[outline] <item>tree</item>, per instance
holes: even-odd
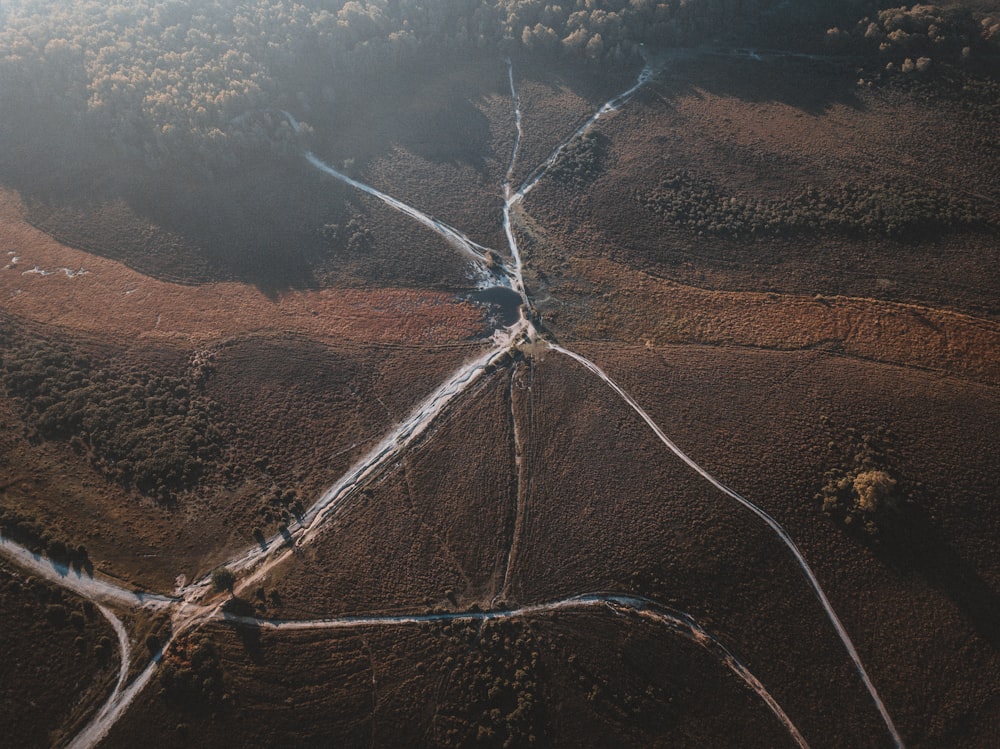
[[[218,592],[228,591],[232,595],[236,580],[234,573],[225,567],[220,567],[213,571],[212,576],[212,581],[214,589]]]

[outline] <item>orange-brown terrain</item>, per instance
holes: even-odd
[[[297,151],[269,156],[205,185],[182,172],[161,174],[131,198],[109,177],[81,198],[86,169],[28,187],[21,176],[0,189],[1,523],[4,537],[31,552],[3,567],[4,658],[47,656],[53,665],[11,671],[2,707],[32,745],[117,746],[630,746],[993,747],[1000,738],[1000,514],[995,503],[1000,407],[1000,176],[995,159],[1000,108],[970,94],[965,118],[953,115],[956,79],[974,91],[974,70],[906,83],[851,59],[695,49],[651,58],[653,77],[558,152],[535,184],[536,168],[601,106],[635,83],[638,67],[515,55],[419,64],[397,77],[363,74],[356,89],[310,108],[305,144],[345,180],[313,170]],[[464,295],[501,277],[526,291],[523,318],[491,338],[497,319]],[[347,181],[353,178],[456,228],[483,247],[473,251]],[[115,638],[90,601],[113,608],[132,638],[127,683],[116,686]],[[505,198],[524,267],[520,275],[503,228]],[[82,613],[55,633],[56,605]],[[108,635],[112,657],[94,661],[94,642]],[[522,135],[513,161],[516,100]]]

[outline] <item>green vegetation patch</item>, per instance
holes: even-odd
[[[516,746],[545,745],[544,705],[540,691],[537,644],[526,626],[519,622],[482,623],[481,628],[469,623],[456,623],[448,626],[446,636],[468,653],[465,658],[456,660],[449,656],[445,663],[454,667],[449,682],[449,694],[439,711],[437,722],[440,727],[438,739],[444,746],[511,747]]]
[[[103,362],[64,343],[42,340],[21,340],[6,349],[0,374],[7,393],[21,401],[25,417],[39,438],[66,441],[76,450],[87,454],[95,468],[112,480],[164,501],[175,491],[191,488],[208,467],[220,457],[222,438],[214,423],[219,407],[199,392],[193,375],[172,375],[156,374],[113,361]]]
[[[975,204],[946,193],[891,184],[872,186],[845,184],[830,188],[809,187],[791,199],[767,201],[755,200],[724,193],[714,182],[681,171],[663,179],[655,190],[636,194],[636,199],[649,210],[658,214],[669,224],[695,232],[738,239],[760,236],[775,236],[819,233],[894,238],[915,238],[958,228],[974,228],[987,224],[987,217]]]
[[[608,139],[605,135],[594,132],[588,132],[574,140],[564,148],[548,171],[548,175],[559,182],[582,186],[589,184],[600,174],[607,149]]]
[[[816,500],[821,502],[824,512],[846,526],[861,528],[869,535],[878,536],[879,528],[902,505],[905,488],[890,466],[891,449],[887,445],[892,435],[883,430],[862,433],[849,428],[840,442],[831,441],[829,447],[835,453],[839,453],[839,464],[826,472],[821,490],[816,495]]]

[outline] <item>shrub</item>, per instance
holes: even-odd
[[[591,131],[572,141],[563,149],[548,171],[549,176],[560,182],[583,186],[589,184],[600,174],[607,149],[608,139],[605,135]]]
[[[129,368],[115,361],[101,361],[60,342],[30,339],[12,344],[5,352],[0,375],[8,393],[21,401],[25,418],[43,438],[71,442],[79,452],[89,453],[92,464],[110,479],[164,500],[175,490],[190,488],[221,453],[222,438],[214,423],[219,407],[197,392],[186,376],[157,375]]]
[[[824,511],[847,526],[860,527],[870,535],[877,535],[879,528],[898,507],[901,494],[899,482],[889,469],[887,451],[882,445],[884,435],[859,434],[849,429],[844,440],[831,442],[831,450],[841,452],[840,465],[830,469],[825,476],[825,481],[817,497]]]
[[[232,593],[236,582],[236,577],[232,571],[225,567],[220,567],[213,571],[212,576],[212,581],[214,589],[219,592],[227,591]]]
[[[973,227],[988,224],[987,216],[976,206],[951,194],[893,184],[869,185],[846,184],[824,189],[809,187],[790,199],[763,202],[727,195],[712,181],[695,177],[685,170],[663,179],[658,187],[646,193],[637,193],[635,198],[648,209],[660,215],[664,221],[682,229],[737,239],[761,236],[799,235],[822,233],[835,233],[849,236],[906,237],[916,238],[958,227]]]

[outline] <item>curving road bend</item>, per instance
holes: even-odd
[[[87,725],[73,738],[67,749],[81,749],[92,746],[102,739],[113,724],[114,720],[108,720],[110,716],[121,702],[123,689],[127,678],[131,653],[128,634],[120,620],[104,605],[96,604],[98,609],[111,625],[115,631],[117,636],[121,661],[117,680],[114,688],[110,696]]]
[[[104,579],[91,576],[36,554],[7,538],[0,536],[0,553],[20,566],[97,604],[120,605],[131,608],[139,607],[160,610],[167,609],[178,602],[178,598],[127,589]]]
[[[370,186],[360,182],[346,175],[327,164],[310,151],[305,154],[306,160],[317,169],[357,189],[377,198],[398,211],[410,217],[443,237],[455,247],[469,255],[476,263],[478,273],[485,279],[495,279],[497,275],[489,269],[488,248],[474,242],[465,235],[447,224],[424,213]]]
[[[353,616],[313,620],[278,620],[223,614],[215,617],[235,624],[257,628],[283,631],[296,630],[341,629],[381,626],[402,626],[433,622],[482,622],[531,617],[559,611],[576,611],[598,608],[604,608],[616,613],[629,612],[666,627],[672,632],[702,647],[739,678],[748,689],[758,696],[781,723],[800,749],[808,749],[807,742],[778,703],[742,661],[692,617],[687,613],[673,609],[641,596],[606,593],[588,593],[550,602],[506,610],[384,616]]]
[[[66,749],[89,749],[95,746],[106,737],[108,733],[121,717],[135,698],[148,684],[154,675],[162,656],[162,650],[127,687],[121,688],[123,682],[120,677],[119,684],[111,697],[83,730],[67,745]],[[169,646],[169,641],[165,647]]]

